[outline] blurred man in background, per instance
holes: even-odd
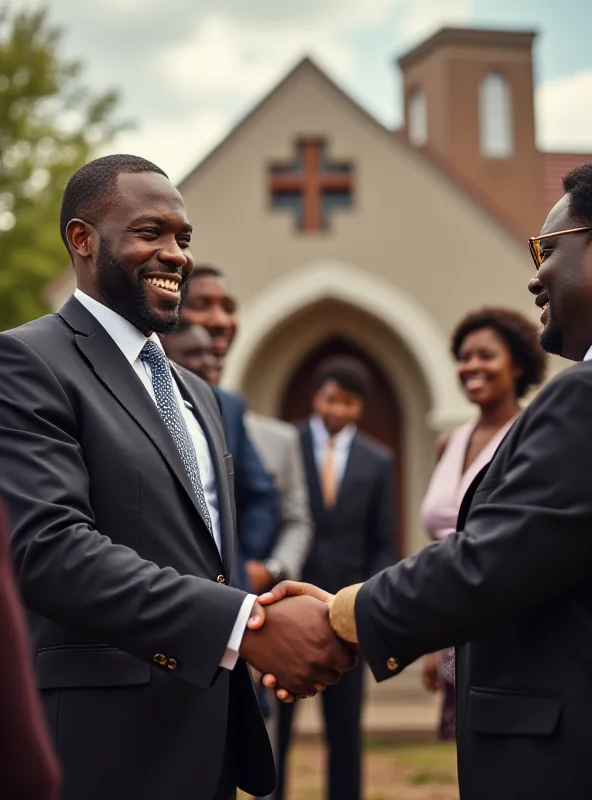
[[[348,585],[363,581],[395,562],[395,506],[393,494],[393,456],[390,450],[361,434],[357,429],[370,388],[370,377],[363,363],[349,357],[336,357],[323,363],[314,377],[313,415],[299,428],[315,532],[312,548],[303,570],[303,579],[333,594]],[[361,661],[338,685],[329,687],[321,694],[329,754],[329,800],[359,800],[361,791],[361,712],[363,697],[364,665]],[[278,780],[275,798],[281,800],[286,797],[286,756],[289,745],[295,705],[280,705],[278,740]]]
[[[253,590],[257,592],[263,591],[280,580],[300,576],[312,537],[312,525],[308,507],[308,498],[297,432],[292,425],[250,413],[245,418],[247,428],[266,469],[271,476],[279,495],[279,505],[276,532],[265,558],[257,557],[253,551],[247,553],[246,567]],[[220,270],[211,266],[197,266],[193,272],[183,310],[183,320],[205,328],[211,337],[214,368],[209,370],[209,382],[216,385],[222,372],[226,356],[232,344],[238,328],[238,304],[230,289],[226,278]],[[219,390],[223,408],[237,395]]]
[[[213,354],[212,341],[210,336],[206,329],[200,326],[191,324],[182,320],[174,334],[161,337],[169,358],[176,363],[181,365],[210,384],[214,384],[219,373],[217,361]]]

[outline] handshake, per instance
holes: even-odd
[[[353,668],[356,662],[356,648],[340,639],[332,629],[330,621],[330,609],[334,596],[310,584],[284,581],[269,592],[261,596],[255,604],[240,649],[240,656],[263,676],[263,683],[267,688],[274,689],[279,699],[285,702],[291,702],[295,699],[311,697],[326,687],[339,681],[343,673]]]

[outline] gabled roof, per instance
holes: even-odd
[[[262,112],[266,106],[290,84],[302,74],[307,72],[311,73],[336,92],[345,100],[356,114],[361,115],[384,134],[390,135],[391,131],[360,105],[344,90],[323,71],[310,57],[306,56],[299,61],[272,90],[259,101],[205,157],[182,179],[177,188],[182,192],[184,186],[202,166],[215,156],[228,142],[240,134],[243,129],[254,117]]]
[[[399,130],[393,130],[386,127],[358,103],[317,65],[310,57],[305,57],[257,104],[247,113],[229,133],[177,186],[182,193],[184,185],[231,140],[235,138],[254,116],[262,112],[271,101],[304,72],[310,72],[344,100],[356,115],[360,115],[383,134],[397,142],[395,146],[407,148],[410,154],[418,155],[445,177],[499,224],[511,235],[522,241],[524,237],[512,219],[508,216],[475,184],[460,171],[444,156],[429,146],[418,148],[412,147]],[[443,29],[454,33],[455,29]]]

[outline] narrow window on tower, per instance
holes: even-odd
[[[416,90],[411,93],[408,102],[408,132],[409,140],[411,144],[418,147],[426,144],[428,140],[427,106],[425,94],[420,90]]]
[[[509,158],[514,152],[511,92],[507,79],[499,72],[490,72],[482,80],[479,91],[479,114],[480,146],[482,155],[489,158]]]

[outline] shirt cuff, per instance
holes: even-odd
[[[233,671],[239,657],[239,651],[248,621],[251,615],[254,604],[258,598],[254,595],[249,593],[244,599],[238,614],[229,639],[227,645],[225,652],[220,662],[220,667]]]
[[[359,584],[350,586],[343,589],[337,593],[332,601],[330,609],[330,620],[331,626],[336,634],[344,641],[351,644],[359,644],[355,614],[355,604],[358,593],[363,584]]]

